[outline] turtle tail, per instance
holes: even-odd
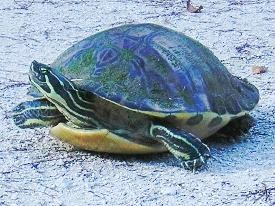
[[[41,99],[37,99],[30,101],[23,102],[21,103],[13,109],[12,114],[13,119],[16,125],[21,128],[32,128],[37,127],[52,126],[56,125],[60,122],[62,122],[66,121],[65,118],[62,113],[61,114],[55,106],[55,105],[50,102],[46,99],[44,98],[39,98]]]

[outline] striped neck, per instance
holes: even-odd
[[[42,73],[31,73],[30,78],[31,83],[50,101],[51,101],[66,118],[66,119],[70,121],[74,124],[78,126],[92,128],[99,128],[100,126],[99,122],[94,119],[94,104],[91,99],[85,98],[85,93],[80,91],[74,86],[72,82],[71,82],[63,76],[55,73],[52,69],[47,66],[47,71]],[[44,64],[39,64],[40,68]],[[36,69],[34,71],[39,71],[41,70]],[[44,82],[41,82],[40,79],[44,80]]]

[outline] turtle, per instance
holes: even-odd
[[[245,115],[256,106],[259,100],[259,93],[257,88],[246,80],[232,75],[210,49],[182,33],[163,26],[149,23],[141,24],[127,24],[98,32],[80,41],[69,48],[64,52],[51,64],[43,64],[34,60],[31,64],[29,74],[29,79],[31,86],[28,93],[32,99],[21,103],[13,109],[13,118],[16,125],[22,128],[31,128],[45,126],[50,126],[51,135],[80,149],[99,152],[125,154],[142,154],[166,152],[172,153],[186,169],[196,170],[204,165],[211,156],[209,147],[201,140],[215,133],[230,122]]]

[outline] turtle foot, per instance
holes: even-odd
[[[151,136],[157,140],[162,142],[167,149],[179,160],[180,160],[185,168],[194,171],[206,163],[207,159],[209,159],[210,155],[210,150],[207,145],[201,142],[199,138],[188,132],[183,130],[179,130],[174,128],[168,128],[161,125],[156,125],[152,124],[150,131]]]
[[[182,161],[181,164],[186,170],[191,170],[193,172],[197,171],[200,168],[205,165],[207,161],[210,157],[210,154],[208,153],[205,154],[196,159],[184,161],[180,160]]]

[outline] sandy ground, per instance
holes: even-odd
[[[88,1],[64,0],[0,0],[0,117],[1,121],[0,148],[0,205],[275,205],[275,117],[275,57],[274,53],[275,43],[275,0],[247,0],[243,1],[227,0],[194,1],[194,3],[204,5],[203,13],[193,14],[186,12],[185,2],[154,0],[150,1],[134,0],[130,1],[122,0],[107,1],[103,0]],[[30,63],[34,59],[46,63],[50,63],[69,46],[87,36],[107,28],[128,23],[138,23],[140,22],[151,22],[163,25],[182,32],[198,40],[210,48],[217,55],[233,74],[246,78],[259,88],[261,97],[257,108],[250,114],[256,119],[256,125],[246,134],[233,141],[221,139],[214,139],[209,142],[213,157],[205,169],[194,174],[181,168],[171,155],[167,154],[135,157],[104,155],[79,151],[49,136],[48,129],[21,130],[14,125],[9,112],[16,104],[27,99],[26,93],[28,85],[27,75]],[[252,75],[251,70],[252,65],[262,65],[269,68],[268,72],[260,75]]]

